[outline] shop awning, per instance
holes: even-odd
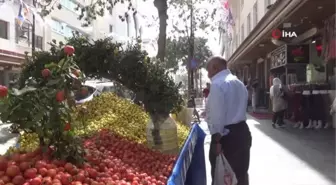
[[[290,14],[298,7],[303,6],[301,5],[309,0],[277,0],[271,7],[258,23],[256,26],[239,46],[229,59],[229,65],[232,66],[243,62],[240,61],[248,60],[252,60],[256,58],[264,55],[265,49],[271,51],[276,47],[270,42],[270,37],[272,30],[282,23],[283,18]]]
[[[277,44],[277,42],[272,41],[272,30],[279,28],[283,28],[283,23],[291,23],[291,29],[299,35],[305,32],[314,27],[317,28],[323,28],[323,21],[335,13],[335,1],[331,0],[308,0],[292,1],[278,0],[260,21],[256,27],[252,31],[249,35],[239,47],[229,60],[231,66],[235,65],[240,64],[247,60],[255,60],[266,55],[279,46],[281,43]],[[318,35],[319,31],[316,32]],[[290,42],[289,40],[286,42]]]

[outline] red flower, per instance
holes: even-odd
[[[64,53],[69,56],[73,55],[73,54],[75,51],[74,47],[69,45],[66,45],[64,48]]]
[[[64,129],[64,131],[69,131],[71,128],[71,124],[70,123],[66,123]]]

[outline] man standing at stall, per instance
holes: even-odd
[[[246,110],[248,95],[245,85],[234,75],[227,68],[227,61],[221,57],[212,57],[208,62],[207,66],[208,76],[211,80],[211,84],[206,113],[210,133],[212,137],[209,156],[211,165],[211,173],[214,178],[214,174],[216,162],[216,158],[222,151],[236,175],[238,181],[238,185],[249,185],[248,174],[251,142],[252,138],[247,124],[246,123]]]

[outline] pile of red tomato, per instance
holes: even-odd
[[[46,153],[42,154],[41,150],[36,150],[35,152],[16,154],[9,156],[0,156],[0,185],[162,185],[166,184],[177,156],[167,155],[153,151],[140,144],[128,141],[107,131],[102,131],[95,136],[85,140],[84,145],[87,153],[86,158],[87,162],[82,165],[75,166],[73,164],[58,160],[51,160]]]

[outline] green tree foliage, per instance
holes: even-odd
[[[150,114],[154,124],[153,138],[160,138],[160,121],[167,118],[172,111],[178,111],[182,103],[182,98],[179,92],[180,85],[175,84],[173,80],[165,70],[162,63],[150,60],[145,51],[141,50],[140,44],[130,45],[126,48],[122,48],[122,44],[114,42],[109,38],[92,41],[86,38],[77,35],[69,39],[67,45],[73,45],[76,49],[76,54],[73,59],[87,77],[96,78],[103,78],[118,82],[138,95],[140,100],[144,103],[145,110]],[[56,45],[55,42],[50,52],[40,52],[36,53],[34,62],[27,64],[23,69],[21,77],[19,81],[21,85],[25,84],[30,79],[40,75],[39,71],[46,65],[47,61],[57,61],[65,55],[60,51],[64,44]]]
[[[166,53],[166,68],[175,71],[178,69],[178,62],[182,62],[183,66],[187,65],[188,59],[188,53],[190,45],[188,44],[190,39],[186,36],[183,37],[180,37],[176,39],[172,38],[168,38],[167,40]],[[209,57],[213,55],[210,49],[206,44],[208,40],[205,38],[200,37],[196,37],[195,40],[195,45],[194,50],[195,48],[194,58],[199,62],[199,66],[203,68],[204,64]]]
[[[22,77],[25,78],[21,88],[10,91],[7,97],[3,99],[0,108],[0,117],[3,122],[8,122],[13,123],[13,127],[19,131],[30,133],[36,133],[40,140],[41,149],[45,152],[49,152],[53,157],[73,162],[83,163],[84,150],[81,145],[80,139],[73,135],[71,125],[73,120],[71,115],[76,104],[72,94],[81,87],[76,84],[80,84],[83,76],[81,75],[78,67],[70,56],[63,56],[58,58],[50,57],[45,52],[40,55],[35,55],[32,57],[27,57],[27,66],[32,66],[34,67],[24,68]],[[28,69],[33,71],[26,71]]]

